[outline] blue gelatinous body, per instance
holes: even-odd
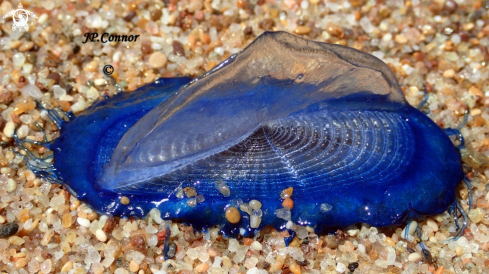
[[[226,222],[225,209],[236,204],[239,199],[245,202],[255,199],[261,201],[263,214],[261,225],[283,226],[286,221],[273,213],[282,207],[279,194],[284,188],[294,187],[292,221],[300,224],[313,226],[319,232],[363,222],[378,226],[398,224],[407,219],[444,212],[455,199],[455,187],[463,177],[460,154],[443,131],[421,112],[407,104],[393,74],[385,64],[368,54],[344,47],[304,40],[288,33],[264,33],[244,51],[228,59],[211,72],[191,82],[188,78],[161,79],[132,93],[123,93],[94,105],[82,114],[62,125],[61,135],[51,146],[55,155],[55,167],[59,177],[71,192],[99,212],[125,216],[130,215],[143,216],[156,206],[164,218],[185,220],[197,227],[226,224],[228,228],[249,227],[249,215],[243,211],[240,223],[233,225]],[[176,194],[179,188],[191,186],[206,200],[191,207],[187,198],[178,198]],[[213,186],[217,182],[225,182],[232,193],[228,198],[224,196]],[[120,203],[121,196],[129,197],[130,202],[127,206]]]

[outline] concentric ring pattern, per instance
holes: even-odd
[[[258,197],[270,196],[270,191],[279,191],[289,186],[310,191],[318,191],[325,188],[358,184],[379,184],[385,181],[391,181],[403,172],[403,168],[412,158],[414,147],[412,132],[405,120],[398,113],[385,111],[333,111],[335,112],[304,113],[266,123],[258,127],[249,137],[237,144],[223,151],[143,184],[137,184],[122,190],[126,193],[153,192],[157,191],[169,193],[184,182],[196,184],[205,196],[219,195],[211,183],[222,178],[237,195],[253,193]]]

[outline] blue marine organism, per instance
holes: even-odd
[[[230,57],[208,73],[192,81],[188,78],[161,79],[132,93],[123,93],[97,103],[81,114],[62,124],[59,137],[49,147],[54,153],[54,166],[43,171],[64,184],[71,193],[100,213],[122,216],[143,216],[156,207],[164,219],[179,219],[199,228],[214,225],[224,225],[224,232],[247,234],[268,224],[284,230],[289,218],[296,224],[313,227],[318,234],[362,222],[377,226],[395,225],[420,216],[442,213],[455,202],[455,187],[463,178],[460,153],[445,133],[424,114],[407,103],[394,75],[386,64],[371,55],[343,46],[310,41],[282,32],[267,32],[259,37],[243,51]],[[293,208],[283,208],[280,193],[289,187],[293,187]],[[236,224],[227,221],[225,210],[235,206],[241,215]]]

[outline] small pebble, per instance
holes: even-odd
[[[40,272],[44,274],[50,273],[52,269],[52,263],[51,259],[49,259],[45,260],[45,261],[41,263],[40,268]]]
[[[105,242],[107,239],[106,233],[101,229],[97,229],[95,233],[97,239],[101,242]]]
[[[157,8],[153,9],[151,9],[150,14],[151,19],[152,21],[156,21],[160,19],[162,15],[162,13],[161,9]]]
[[[168,258],[174,258],[177,250],[177,245],[173,242],[168,245],[168,249],[167,254]]]
[[[257,200],[252,200],[249,203],[249,207],[250,205],[251,209],[260,209],[262,206],[261,202],[260,202]]]
[[[340,273],[342,273],[346,271],[346,267],[343,263],[339,262],[338,262],[336,267],[336,271]]]
[[[185,52],[182,43],[176,40],[175,39],[172,43],[173,50],[173,54],[177,56],[185,56]]]
[[[233,267],[232,266],[232,263],[229,257],[225,256],[222,259],[223,266],[229,268]]]
[[[130,199],[128,197],[124,196],[122,196],[120,200],[120,203],[124,205],[128,205],[130,203]]]
[[[325,213],[331,210],[332,210],[332,206],[326,203],[324,203],[320,205],[320,212]]]
[[[189,198],[197,196],[197,192],[195,188],[193,187],[187,187],[183,189],[184,192],[187,198]]]
[[[228,207],[226,210],[225,214],[227,221],[233,224],[234,224],[238,223],[241,219],[241,215],[238,209],[234,207]]]
[[[428,218],[427,221],[427,226],[428,226],[435,232],[436,232],[440,229],[439,228],[437,224],[436,221],[431,218]]]
[[[97,86],[102,86],[107,84],[107,81],[106,80],[102,78],[99,78],[94,80],[94,84]]]
[[[53,91],[55,98],[59,98],[66,95],[66,90],[62,88],[58,85],[54,85],[53,87]]]
[[[20,269],[26,266],[28,262],[27,259],[23,258],[21,258],[17,260],[15,264],[16,268],[19,269]]]
[[[308,34],[311,30],[311,28],[307,26],[297,26],[294,31],[294,33],[299,35]]]
[[[462,256],[463,252],[463,248],[461,246],[457,246],[455,249],[455,252],[458,257]]]
[[[484,210],[481,208],[477,208],[473,209],[470,209],[468,213],[468,216],[473,223],[476,224],[477,224],[483,220],[485,215],[486,215]]]
[[[289,187],[289,188],[282,190],[281,194],[280,195],[281,199],[285,199],[291,197],[293,193],[293,187]]]
[[[283,207],[287,207],[291,209],[294,207],[294,203],[292,199],[291,198],[287,198],[282,202],[282,205]]]
[[[13,55],[13,62],[15,67],[19,68],[23,66],[26,60],[26,58],[24,54],[19,52]]]
[[[445,70],[443,73],[443,77],[448,78],[453,78],[455,75],[455,71],[452,69],[447,69],[449,70]]]
[[[98,63],[95,61],[90,61],[83,69],[84,71],[95,72],[97,69]]]
[[[274,211],[275,215],[279,218],[281,218],[285,220],[290,220],[291,216],[290,208],[280,208]]]
[[[253,244],[253,239],[249,238],[244,238],[243,240],[243,244],[247,246],[251,246],[252,242]]]
[[[11,121],[6,123],[4,129],[3,128],[3,133],[8,137],[12,137],[15,131],[15,123]]]
[[[417,262],[421,260],[422,258],[422,256],[418,253],[414,252],[416,253],[412,253],[408,256],[408,260],[412,262]]]
[[[11,179],[9,179],[7,183],[7,192],[11,192],[15,190],[17,188],[17,184],[15,180]],[[24,138],[25,136],[26,135],[22,134],[23,137],[18,133],[18,137],[21,139]],[[27,125],[22,125],[25,126]]]
[[[403,44],[407,43],[408,40],[407,37],[401,34],[397,34],[399,35],[396,35],[394,39],[396,43]]]
[[[152,219],[155,223],[159,224],[163,223],[164,220],[161,217],[161,212],[156,208],[152,208],[154,209],[150,210],[149,214]]]
[[[139,264],[134,261],[135,260],[131,260],[129,264],[129,270],[132,272],[137,272],[139,269]]]
[[[88,228],[90,227],[90,220],[86,219],[87,218],[78,217],[77,219],[77,223],[82,226]]]
[[[477,108],[472,109],[470,110],[470,114],[472,117],[476,116],[481,115],[482,112],[481,109]]]
[[[395,243],[393,239],[390,237],[386,237],[386,243],[392,247],[395,247]]]
[[[405,238],[405,231],[407,227],[409,230],[408,231],[408,235],[410,235],[412,236],[416,230],[418,225],[416,221],[412,221],[409,223],[409,229],[408,227],[408,225],[407,224],[403,230],[402,229],[401,236],[404,240]]]
[[[301,274],[301,267],[295,262],[294,262],[289,265],[289,270],[294,274]]]
[[[19,228],[19,225],[16,223],[9,223],[1,225],[0,226],[0,238],[6,238],[16,234]]]
[[[473,123],[474,127],[479,127],[484,126],[486,121],[485,120],[483,117],[479,116],[474,118],[474,122]]]
[[[147,225],[145,229],[145,232],[149,234],[154,234],[158,233],[158,229],[155,226],[151,225]]]
[[[262,250],[262,248],[263,248],[261,243],[257,241],[253,241],[253,243],[251,245],[252,248],[256,250]]]
[[[229,197],[230,195],[230,190],[226,183],[224,181],[220,180],[215,182],[215,188],[225,197]]]
[[[48,76],[47,78],[50,79],[54,80],[55,84],[55,85],[59,84],[61,77],[59,73],[55,72],[51,72]]]
[[[354,237],[359,233],[359,229],[349,229],[348,231],[347,229],[347,234],[352,237]]]
[[[199,273],[206,272],[209,268],[208,264],[206,263],[202,263],[200,264],[195,267],[195,271]]]
[[[151,68],[158,69],[162,68],[166,65],[167,61],[167,57],[163,53],[159,51],[154,51],[150,56],[149,61],[149,65]]]
[[[250,215],[250,227],[253,228],[258,228],[261,222],[261,216],[252,215],[251,217]]]
[[[29,96],[30,96],[36,99],[40,99],[42,96],[43,95],[40,89],[35,85],[31,84],[27,84],[21,88],[22,95],[26,98]]]
[[[200,21],[201,21],[205,19],[205,13],[201,10],[199,10],[195,12],[194,16],[195,20]]]
[[[30,41],[28,41],[24,43],[19,47],[19,51],[22,52],[31,50],[34,46],[34,42]]]
[[[25,240],[20,237],[16,236],[12,236],[8,238],[9,242],[13,245],[19,246],[25,243]]]
[[[354,272],[357,267],[358,269],[359,263],[357,262],[351,262],[353,263],[349,263],[348,268],[350,271],[351,272],[353,273]]]
[[[72,224],[72,215],[69,213],[65,213],[62,218],[62,226],[65,228],[69,228]]]
[[[197,205],[197,201],[196,198],[191,198],[187,200],[187,205],[191,207],[193,207]]]
[[[251,206],[250,208],[249,204],[245,203],[243,203],[239,205],[240,210],[251,215],[252,211]]]
[[[326,31],[330,34],[338,37],[343,38],[344,33],[341,27],[329,21],[326,27]]]
[[[197,203],[201,203],[205,201],[205,197],[201,194],[198,195],[197,196],[196,194],[195,199]]]
[[[247,259],[246,260],[244,264],[245,268],[250,269],[255,267],[258,262],[258,258],[254,257],[251,257]]]
[[[472,94],[480,98],[484,98],[484,95],[480,89],[473,85],[473,86],[470,87],[468,91]]]

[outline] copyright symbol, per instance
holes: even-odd
[[[114,71],[114,69],[112,65],[105,65],[103,69],[104,74],[108,75],[107,76],[111,75]]]

